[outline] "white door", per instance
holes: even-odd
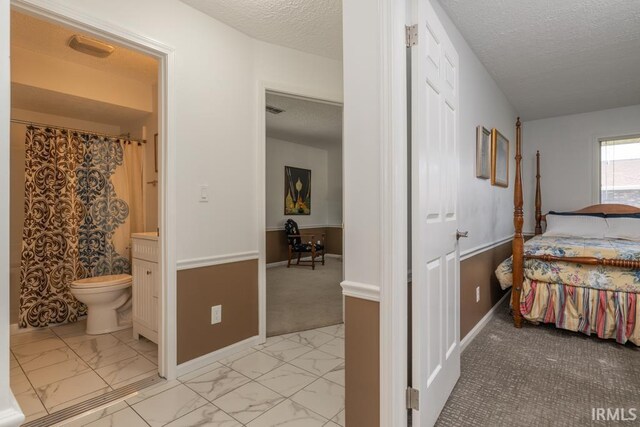
[[[413,22],[417,24],[417,43],[411,49],[411,63],[412,216],[412,387],[419,391],[419,409],[413,411],[413,425],[422,427],[434,425],[460,374],[459,321],[459,253],[456,234],[458,223],[458,74],[458,56],[428,0],[414,0],[412,10]]]

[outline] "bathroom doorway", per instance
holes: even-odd
[[[314,336],[314,343],[320,346],[334,342],[327,352],[342,358],[343,339],[341,335],[343,319],[343,298],[340,284],[343,279],[342,162],[342,104],[268,90],[265,95],[265,234],[265,251],[266,336],[275,342],[279,336],[301,336],[301,344],[307,344],[303,338]]]
[[[164,164],[166,121],[164,60],[109,37],[52,15],[38,16],[17,6],[11,13],[11,55],[12,75],[11,124],[10,259],[11,389],[29,421],[67,411],[81,404],[153,379],[171,375],[171,352],[167,352],[166,312],[169,275],[166,268],[167,202]]]

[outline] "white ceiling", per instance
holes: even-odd
[[[71,95],[16,83],[11,83],[11,106],[15,108],[66,117],[106,124],[121,125],[148,117],[150,113],[122,106]]]
[[[268,93],[266,99],[267,105],[276,107],[286,111],[276,115],[266,112],[266,119],[267,137],[325,149],[342,144],[342,107],[337,105],[286,96],[278,94]]]
[[[242,32],[254,38],[306,52],[335,59],[342,60],[342,0],[181,0],[185,3]]]
[[[440,0],[441,4],[477,55],[524,119],[529,120],[636,104],[640,104],[640,0],[519,0]]]
[[[157,82],[158,70],[158,64],[156,59],[122,47],[117,47],[114,53],[106,58],[98,58],[78,52],[68,47],[68,40],[75,34],[84,34],[81,32],[74,30],[18,12],[11,11],[11,44],[20,47],[43,54],[103,71],[112,73],[140,81],[153,83]]]

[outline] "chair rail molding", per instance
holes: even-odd
[[[248,252],[243,252],[197,258],[181,260],[177,262],[177,271],[205,267],[238,262],[251,260],[260,258],[258,251],[246,251]]]
[[[376,302],[380,302],[380,287],[375,285],[351,281],[344,281],[340,283],[343,290],[343,295],[345,296],[357,298]]]

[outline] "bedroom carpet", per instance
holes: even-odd
[[[622,346],[611,340],[604,340],[554,328],[550,326],[525,324],[521,330],[513,328],[507,302],[491,321],[469,345],[462,354],[460,379],[441,414],[436,426],[492,426],[578,426],[601,425],[640,425],[640,349],[630,344]],[[592,408],[635,408],[639,418],[633,422],[592,422]]]
[[[292,267],[288,269],[284,266],[268,268],[266,273],[267,281],[267,336],[279,335],[337,324],[343,322],[342,289],[340,285],[342,278],[342,259],[326,257],[325,266],[317,265],[315,271],[308,267]]]

